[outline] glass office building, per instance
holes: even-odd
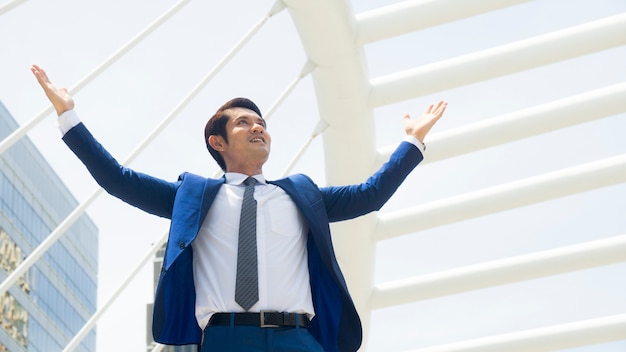
[[[98,229],[87,215],[83,215],[6,293],[0,296],[0,351],[23,352],[61,351],[96,310],[97,301]],[[0,156],[0,281],[4,280],[57,226],[78,204],[69,191],[28,138],[25,137]],[[19,126],[0,102],[0,141]],[[77,351],[95,351],[96,333],[94,329],[83,341]]]

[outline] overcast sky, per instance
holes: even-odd
[[[74,96],[78,113],[95,135],[121,162],[164,119],[247,31],[269,11],[274,1],[193,1]],[[369,340],[370,351],[399,351],[593,318],[626,313],[626,264],[619,264],[419,302],[373,312]],[[626,183],[437,228],[379,243],[377,248],[375,281],[379,283],[588,241],[626,234]],[[18,122],[23,125],[47,107],[47,101],[28,69],[34,62],[45,68],[55,84],[70,88],[177,2],[170,0],[89,2],[73,0],[54,1],[30,0],[0,16],[0,99]],[[287,10],[271,18],[251,41],[206,87],[129,167],[172,181],[184,170],[212,177],[218,169],[203,145],[203,128],[207,118],[223,102],[235,96],[248,96],[265,111],[296,77],[307,59]],[[626,113],[417,168],[381,212],[392,211],[626,153]],[[408,111],[417,116],[428,102],[445,99],[451,102],[445,118],[436,127],[433,134],[529,107],[626,81],[626,46],[376,109],[376,146],[381,147],[398,142],[403,137],[402,114]],[[625,0],[540,0],[365,46],[369,75],[376,77],[626,12]],[[87,211],[100,229],[99,303],[103,304],[155,241],[167,231],[169,222],[143,213],[104,194]],[[319,119],[312,81],[307,76],[268,122],[273,139],[272,155],[265,169],[267,178],[278,178],[311,133]],[[98,350],[142,351],[146,345],[146,304],[152,301],[152,266],[147,266],[98,324]],[[80,202],[86,199],[97,187],[83,167],[62,143],[52,114],[28,135]],[[311,175],[320,185],[325,183],[322,140],[316,139],[293,170]],[[613,343],[569,350],[610,352],[626,350],[625,340]],[[355,14],[394,2],[380,1],[351,1]]]

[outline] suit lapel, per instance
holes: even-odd
[[[284,179],[269,182],[280,187],[289,195],[300,210],[308,223],[311,234],[323,262],[327,265],[329,269],[335,267],[331,258],[333,252],[328,219],[323,204],[323,200],[319,189],[308,179],[303,176],[295,178],[300,175],[295,175]],[[317,202],[318,206],[314,206]]]
[[[218,179],[208,178],[206,180],[204,188],[203,196],[201,204],[199,221],[198,228],[199,229],[203,222],[208,212],[208,210],[215,199],[216,195],[220,188],[225,182],[225,176]]]

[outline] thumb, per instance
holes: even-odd
[[[404,129],[407,134],[411,134],[413,129],[411,117],[409,113],[406,113],[403,115]]]
[[[405,125],[410,122],[411,117],[409,113],[405,113],[403,116],[404,123]]]

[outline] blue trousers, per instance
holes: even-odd
[[[225,352],[255,352],[259,351],[268,352],[300,352],[323,352],[323,349],[316,339],[311,335],[307,329],[298,327],[292,328],[263,328],[252,326],[213,326],[205,329],[201,352],[210,352],[214,351]]]

